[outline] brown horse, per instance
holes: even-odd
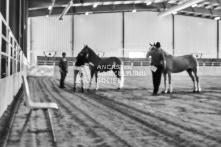
[[[118,58],[117,57],[101,58],[90,48],[86,45],[79,53],[77,57],[76,64],[74,65],[79,67],[87,63],[88,64],[89,64],[91,75],[90,81],[88,89],[90,89],[93,77],[95,75],[96,86],[96,90],[98,90],[99,86],[98,85],[98,72],[106,72],[112,70],[115,74],[119,81],[119,89],[123,87],[124,83],[124,77],[122,61]],[[76,69],[74,72],[74,92],[76,89],[76,77],[78,73],[78,72]],[[83,82],[81,82],[82,84],[82,88],[81,86],[82,91],[84,90],[83,86]],[[82,74],[81,76],[83,76]]]
[[[165,62],[163,73],[164,79],[164,83],[165,91],[164,89],[163,93],[171,93],[172,91],[171,77],[171,73],[178,73],[186,70],[191,78],[193,82],[193,86],[194,88],[193,92],[200,92],[201,90],[198,74],[197,76],[198,62],[192,55],[174,56],[168,53],[161,49],[160,52],[164,55],[165,59],[164,64]],[[152,51],[156,49],[155,43],[154,45],[149,44],[152,45],[147,53],[147,57],[149,57],[150,56]],[[169,91],[167,88],[167,82],[166,84],[167,77],[167,73],[168,75],[169,87]]]

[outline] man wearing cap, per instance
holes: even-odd
[[[165,64],[166,66],[165,61],[165,57],[163,53],[162,52],[161,46],[159,41],[155,45],[156,49],[154,49],[151,53],[151,63],[152,73],[153,85],[154,89],[153,91],[153,95],[156,95],[159,89],[159,88],[161,81],[161,77]]]
[[[66,76],[68,72],[68,65],[66,57],[66,53],[64,51],[62,54],[62,57],[59,63],[60,72],[61,76],[60,83],[60,88],[65,88],[64,83]]]

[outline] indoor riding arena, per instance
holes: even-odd
[[[0,0],[0,147],[221,147],[221,12],[221,0]]]

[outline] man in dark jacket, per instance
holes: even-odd
[[[64,88],[65,87],[64,84],[65,79],[68,72],[68,66],[66,57],[66,53],[64,51],[62,54],[62,58],[59,63],[60,72],[61,76],[60,83],[60,88]]]
[[[158,41],[155,45],[156,49],[154,49],[152,50],[150,56],[151,54],[151,67],[152,73],[153,85],[154,89],[153,91],[153,95],[156,95],[159,89],[159,88],[161,81],[161,77],[165,64],[165,57],[163,53],[162,52],[161,46],[159,42]]]

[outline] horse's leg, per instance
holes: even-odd
[[[163,93],[167,93],[167,80],[166,82],[167,78],[167,73],[163,73],[164,81],[164,91],[161,92]]]
[[[113,69],[112,70],[116,76],[118,80],[119,85],[118,89],[121,89],[123,86],[124,81],[123,82],[124,78],[123,80],[123,76],[120,75],[120,71],[121,72],[119,69],[115,68]]]
[[[76,83],[77,75],[79,71],[80,70],[74,70],[74,85],[73,90],[75,93],[76,89]]]
[[[172,93],[173,89],[172,91],[172,85],[171,80],[172,82],[171,78],[172,80],[171,76],[171,72],[168,73],[169,86],[169,93]]]
[[[98,81],[98,72],[95,72],[95,78],[96,86],[96,90],[100,89],[99,88]]]
[[[200,92],[201,90],[201,88],[198,75],[197,76],[197,71],[196,70],[194,71],[193,72],[196,79],[196,85],[197,83],[196,87],[197,85],[197,90],[195,91]]]
[[[196,87],[196,83],[193,75],[192,74],[192,70],[190,70],[188,69],[187,71],[193,82],[193,90],[194,88],[193,92],[196,92],[197,91]]]
[[[80,73],[80,77],[81,85],[81,91],[84,92],[84,74],[82,70],[82,68],[79,73]]]
[[[120,70],[120,83],[119,87],[120,89],[123,88],[124,84],[124,69],[123,65],[120,65],[121,69]]]
[[[90,89],[92,82],[94,74],[94,71],[92,69],[90,75],[91,73],[91,77],[89,83],[88,90],[90,90]]]

